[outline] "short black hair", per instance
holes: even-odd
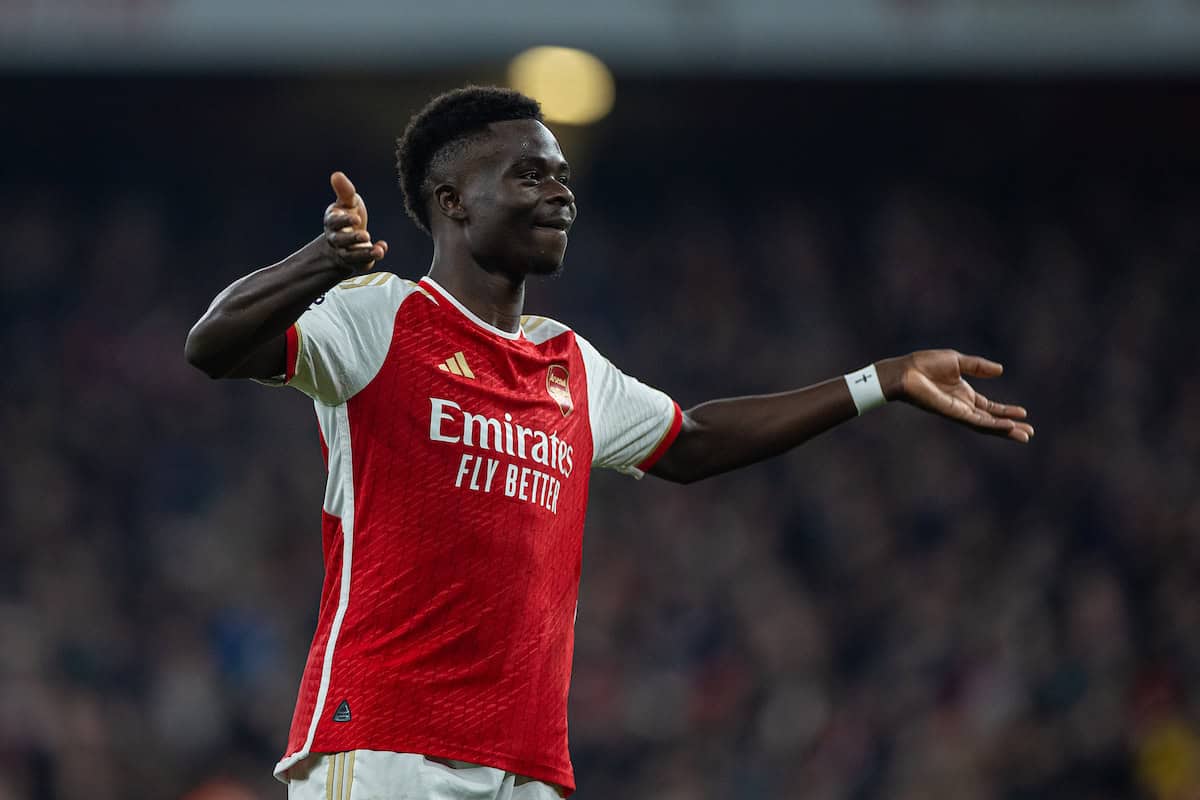
[[[491,122],[528,119],[543,121],[539,102],[514,90],[498,87],[467,86],[444,93],[435,97],[411,119],[405,131],[397,140],[396,156],[400,188],[404,196],[406,211],[421,230],[431,233],[428,204],[431,168],[437,160],[444,159],[472,137],[485,131]]]

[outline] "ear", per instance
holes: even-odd
[[[433,189],[433,198],[436,209],[443,215],[453,220],[460,221],[467,219],[467,212],[463,204],[462,196],[454,185],[449,183],[440,183]]]

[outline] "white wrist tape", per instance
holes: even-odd
[[[887,402],[873,364],[845,375],[844,379],[848,387],[859,416]]]

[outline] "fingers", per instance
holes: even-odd
[[[361,218],[356,214],[347,212],[336,205],[331,205],[327,210],[323,222],[326,231],[333,231],[353,229],[362,229],[363,227]]]
[[[1001,436],[1023,443],[1027,443],[1034,437],[1034,429],[1032,425],[1022,422],[1015,422],[1011,420],[1002,420],[993,418],[987,424],[973,426],[983,432]]]
[[[968,400],[941,390],[931,383],[926,383],[926,390],[933,400],[932,409],[954,420],[974,427],[992,430],[998,432],[1007,433],[1014,424],[1012,420],[994,416],[976,403],[974,407]]]
[[[330,178],[330,182],[337,198],[337,205],[347,208],[354,208],[357,194],[354,185],[344,173],[340,171],[335,171]]]
[[[326,230],[349,228],[365,229],[367,224],[367,209],[361,196],[357,194],[353,184],[344,173],[338,171],[331,174],[330,183],[338,199],[327,207],[324,218]]]
[[[1010,417],[1002,417],[996,416],[981,408],[977,408],[974,417],[963,421],[982,432],[1005,437],[1021,443],[1028,443],[1034,436],[1034,427],[1026,422],[1016,420]],[[1001,406],[1005,408],[1013,408],[1006,406]],[[1021,409],[1023,417],[1024,409]]]
[[[330,183],[337,200],[327,207],[323,219],[326,242],[339,262],[359,273],[369,271],[375,262],[386,255],[388,247],[385,241],[372,242],[370,234],[366,229],[367,216],[365,204],[357,193],[353,184],[343,172],[337,171],[330,176]]]
[[[992,430],[984,431],[988,433],[992,433],[1017,442],[1025,444],[1029,442],[1033,436],[1033,431],[1032,427],[1026,424],[1017,424],[1007,431]]]
[[[358,248],[364,246],[370,247],[370,237],[369,232],[365,231],[348,230],[334,230],[327,232],[326,239],[335,249],[352,248]]]
[[[387,249],[386,241],[373,243],[366,243],[348,248],[342,248],[335,251],[339,260],[344,264],[359,267],[368,268],[376,261],[381,259],[386,255]]]
[[[975,392],[973,409],[967,403],[956,398],[956,402],[969,411],[955,418],[984,432],[1007,437],[1026,444],[1034,435],[1034,427],[1027,422],[1021,421],[1028,415],[1024,407],[996,403]]]
[[[995,417],[983,411],[975,410],[968,415],[963,417],[963,421],[984,431],[1003,435],[1007,434],[1015,428],[1016,424],[1013,420]]]
[[[369,231],[340,224],[347,221],[344,215],[332,215],[326,219],[325,241],[332,249],[336,258],[344,264],[359,267],[383,258],[386,254],[388,247],[385,241],[372,242]]]
[[[921,379],[916,386],[917,395],[915,399],[917,404],[982,433],[1011,439],[1025,444],[1034,436],[1034,428],[1028,423],[1017,419],[1025,417],[1025,408],[995,403],[965,387],[972,394],[958,396],[942,390],[926,379]]]
[[[1034,427],[1025,421],[1027,414],[1025,407],[994,402],[974,390],[962,376],[995,377],[1002,373],[1001,364],[979,357],[959,354],[954,351],[936,351],[936,355],[944,365],[946,356],[951,355],[958,360],[958,372],[950,382],[944,374],[940,379],[934,379],[919,370],[914,370],[907,376],[906,385],[907,400],[913,404],[984,433],[1027,443],[1034,437]]]
[[[1022,443],[1028,443],[1033,437],[1035,433],[1033,426],[1026,422],[1020,421],[1027,417],[1027,410],[1021,406],[1004,404],[992,401],[977,392],[975,398],[975,405],[978,410],[987,414],[996,419],[1012,421],[1013,425],[1006,433],[1007,437]]]
[[[376,259],[380,259],[386,254],[388,247],[385,241],[372,242],[366,241],[357,241],[345,247],[335,247],[336,251],[340,256],[350,254],[359,255],[365,253]]]
[[[975,397],[975,407],[981,410],[985,411],[993,416],[1011,419],[1023,419],[1027,417],[1027,411],[1024,407],[1016,405],[1009,405],[995,402],[976,392]]]
[[[1000,376],[1003,372],[1003,367],[1000,363],[978,356],[972,355],[958,354],[958,361],[960,372],[965,375],[969,375],[975,377],[992,378]]]
[[[1009,436],[1016,441],[1023,443],[1027,443],[1034,437],[1034,427],[1026,423],[1016,423]]]
[[[365,253],[370,256],[371,261],[382,259],[386,255],[388,247],[387,243],[381,240],[375,243],[355,245],[351,252],[358,253]]]

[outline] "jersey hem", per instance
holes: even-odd
[[[497,752],[460,747],[446,747],[435,744],[431,746],[420,746],[403,749],[367,745],[349,746],[330,751],[305,748],[280,760],[274,769],[273,776],[282,783],[289,784],[291,779],[286,775],[288,769],[313,753],[338,752],[353,750],[371,750],[396,753],[405,753],[470,762],[516,774],[559,787],[565,792],[564,797],[573,793],[576,789],[573,772]],[[504,763],[492,764],[484,763],[483,759],[497,759]]]

